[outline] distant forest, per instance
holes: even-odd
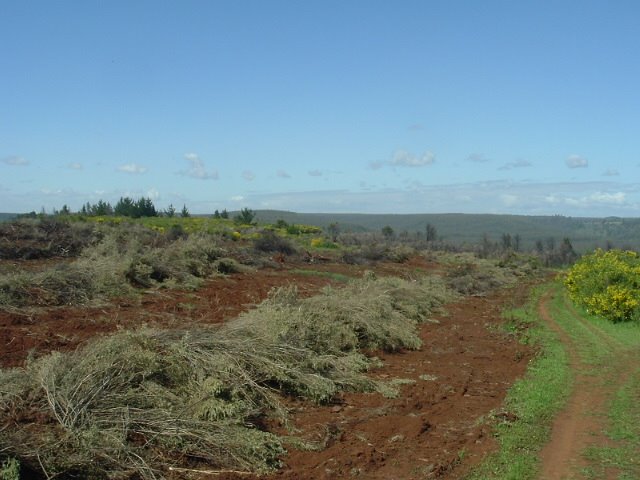
[[[396,235],[417,237],[435,235],[439,241],[455,245],[477,245],[489,242],[501,244],[506,240],[517,241],[520,251],[529,251],[559,245],[568,237],[576,252],[581,253],[598,248],[618,248],[640,251],[640,218],[625,218],[615,217],[597,218],[554,216],[501,215],[497,214],[363,214],[299,213],[288,211],[243,209],[254,215],[257,223],[274,224],[283,221],[289,224],[300,224],[320,226],[332,235],[340,233],[392,232]],[[130,216],[190,216],[188,209],[185,205],[178,211],[172,206],[165,210],[157,210],[151,201],[145,198],[135,200],[122,197],[114,207],[104,202],[83,205],[80,214],[112,214]],[[207,215],[193,215],[223,218],[237,218],[245,211],[225,211],[217,211]],[[10,213],[0,213],[0,221],[10,220],[18,215]],[[55,213],[70,213],[67,206]]]
[[[504,237],[519,238],[521,250],[533,250],[541,244],[546,245],[550,243],[560,244],[565,238],[569,238],[575,250],[580,253],[597,248],[616,248],[640,250],[640,218],[621,218],[617,217],[593,218],[554,216],[538,216],[483,214],[331,214],[315,213],[309,214],[269,210],[256,210],[256,217],[259,223],[274,223],[280,219],[290,223],[317,225],[326,229],[329,225],[336,224],[341,232],[380,232],[386,227],[391,227],[396,234],[426,234],[427,225],[435,228],[439,239],[456,245],[469,244],[476,245],[485,241],[501,242]]]

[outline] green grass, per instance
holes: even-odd
[[[515,323],[514,331],[522,330],[518,323],[530,325],[522,340],[539,345],[540,353],[531,365],[526,377],[513,386],[506,401],[506,408],[519,418],[513,423],[496,426],[496,436],[500,445],[500,451],[488,457],[482,465],[469,476],[467,480],[504,479],[523,480],[536,478],[538,471],[538,453],[548,438],[553,415],[559,410],[570,391],[571,377],[564,348],[557,338],[540,320],[533,309],[540,292],[528,307],[510,313]],[[549,304],[551,316],[569,336],[576,347],[580,360],[590,369],[596,381],[612,382],[619,362],[627,358],[639,358],[640,342],[640,326],[632,323],[614,324],[604,319],[589,315],[582,309],[572,307],[559,282],[546,287],[554,296]],[[637,402],[640,397],[640,367],[628,376],[616,392],[608,407],[606,435],[611,439],[611,444],[590,447],[583,453],[589,464],[581,473],[588,479],[604,479],[614,469],[619,480],[640,479],[640,409]]]
[[[14,458],[9,458],[0,464],[0,480],[20,480],[20,465],[19,461]]]
[[[327,272],[315,270],[305,269],[292,269],[289,273],[294,274],[308,276],[314,276],[328,278],[335,281],[345,283],[351,280],[351,277],[339,273],[331,272]]]
[[[538,300],[547,288],[536,290],[529,303],[524,307],[506,313],[519,331],[523,325],[527,327],[523,341],[538,346],[540,352],[531,363],[526,376],[515,383],[509,392],[504,407],[518,418],[513,422],[496,424],[495,432],[500,448],[498,452],[487,457],[484,462],[468,476],[466,480],[486,480],[490,479],[511,480],[523,480],[536,478],[538,470],[538,453],[548,438],[553,417],[563,405],[569,393],[571,381],[567,355],[558,337],[544,325],[537,312]]]

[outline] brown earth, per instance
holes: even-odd
[[[370,374],[379,379],[407,379],[396,399],[385,398],[379,394],[342,394],[332,405],[316,406],[292,401],[290,405],[297,438],[324,446],[321,451],[303,451],[292,448],[283,459],[284,468],[267,478],[300,479],[334,479],[355,477],[373,479],[459,478],[496,446],[491,433],[493,423],[511,421],[514,415],[501,409],[507,389],[524,373],[533,352],[496,327],[502,323],[501,312],[505,307],[522,304],[527,296],[528,285],[519,286],[483,297],[470,297],[446,307],[447,313],[422,326],[420,334],[424,344],[421,350],[396,353],[374,352],[385,364]],[[31,350],[38,356],[49,351],[73,349],[91,337],[144,324],[166,328],[183,327],[193,324],[224,322],[264,299],[272,287],[295,283],[303,295],[312,295],[325,285],[340,283],[331,273],[359,277],[367,267],[382,275],[395,275],[410,278],[418,274],[437,271],[439,267],[422,259],[414,259],[404,264],[380,264],[374,267],[351,266],[342,264],[284,265],[277,269],[263,269],[247,274],[237,274],[213,279],[196,292],[151,291],[137,301],[123,301],[101,308],[62,308],[19,313],[0,312],[0,362],[4,367],[21,365]],[[218,471],[214,478],[231,480],[253,478],[245,474]],[[207,478],[211,476],[191,472],[187,478]],[[300,269],[312,270],[326,275],[300,273]],[[185,478],[184,473],[175,472],[176,478]],[[283,431],[278,425],[270,425],[274,430]]]

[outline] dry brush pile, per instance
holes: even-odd
[[[131,295],[139,288],[168,287],[197,288],[206,277],[216,274],[225,274],[243,270],[242,266],[232,259],[227,258],[227,252],[219,243],[214,235],[200,234],[174,237],[139,226],[130,225],[126,227],[97,229],[91,235],[95,240],[71,261],[58,263],[43,269],[34,271],[20,270],[0,272],[0,308],[15,308],[72,305],[85,305],[102,302],[116,296]]]
[[[171,466],[182,465],[249,471],[266,471],[278,466],[285,439],[257,428],[263,418],[272,417],[286,424],[286,411],[282,405],[282,396],[293,396],[320,403],[329,401],[342,390],[389,392],[389,385],[381,385],[364,375],[375,360],[364,355],[363,349],[393,350],[420,347],[415,327],[452,296],[437,279],[429,278],[413,282],[369,275],[339,290],[328,289],[315,298],[299,299],[294,288],[278,289],[258,308],[221,327],[182,331],[155,331],[142,329],[94,340],[76,352],[51,354],[28,363],[25,367],[0,371],[0,456],[16,457],[22,465],[50,476],[74,474],[93,478],[162,477]]]

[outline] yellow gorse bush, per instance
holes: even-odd
[[[637,252],[616,250],[604,251],[599,249],[591,254],[583,256],[569,271],[565,279],[565,285],[572,300],[578,304],[582,305],[591,313],[605,317],[613,321],[627,321],[631,320],[640,321],[640,258]]]

